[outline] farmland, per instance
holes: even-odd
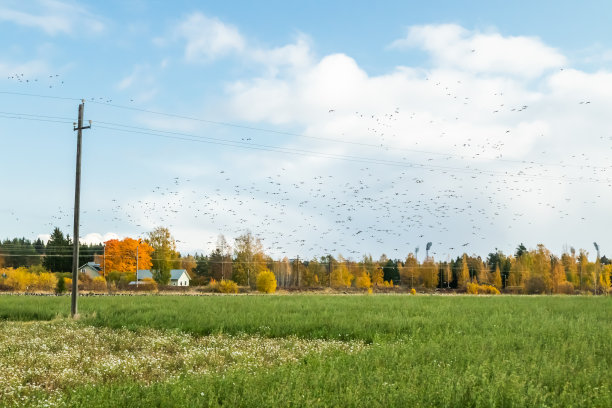
[[[69,320],[69,297],[0,296],[0,368],[4,378],[0,390],[0,406],[422,406],[612,406],[612,343],[612,299],[607,297],[521,296],[487,297],[457,296],[360,295],[224,296],[135,296],[85,297],[80,300],[80,318],[76,321]]]

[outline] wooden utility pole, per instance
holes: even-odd
[[[78,111],[78,124],[74,123],[74,130],[77,131],[77,145],[76,168],[75,194],[74,215],[73,246],[72,284],[71,305],[71,315],[73,318],[78,315],[77,301],[78,295],[78,280],[79,246],[79,223],[80,201],[81,162],[82,130],[91,128],[91,120],[89,126],[83,126],[84,100],[82,102],[79,106]]]

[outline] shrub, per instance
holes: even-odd
[[[391,287],[390,288],[394,287],[393,281],[389,280],[391,281],[384,281],[383,283],[383,287],[387,288]]]
[[[237,283],[231,280],[220,280],[215,286],[217,292],[222,293],[238,293],[238,287]]]
[[[267,269],[262,271],[257,275],[256,284],[257,290],[264,293],[275,293],[277,285],[276,279],[274,273]]]
[[[52,291],[55,289],[58,280],[55,274],[47,272],[43,272],[32,276],[33,284],[34,288],[44,291]]]
[[[561,282],[558,286],[558,292],[562,294],[574,294],[574,286],[571,282],[567,281],[563,281],[565,282]]]
[[[546,285],[544,281],[541,277],[537,276],[532,277],[526,280],[525,287],[528,294],[536,294],[545,293],[546,291]]]
[[[139,281],[139,288],[137,288],[141,291],[157,291],[158,289],[158,283],[152,278],[144,278],[140,280]]]
[[[91,290],[96,291],[106,291],[107,287],[105,278],[101,276],[98,276],[93,279],[91,283]]]
[[[209,283],[208,280],[210,280],[206,277],[202,276],[195,276],[190,282],[190,286],[205,286]]]
[[[416,291],[413,287],[410,291],[411,296],[412,295],[416,295]]]
[[[467,292],[469,294],[478,294],[478,283],[468,282],[466,286]]]
[[[466,287],[468,295],[469,294],[487,294],[496,295],[500,294],[499,290],[493,286],[484,284],[482,285],[477,284],[479,283],[473,282],[469,282]]]
[[[66,283],[64,278],[62,277],[61,277],[57,279],[57,282],[55,290],[56,294],[61,294],[65,292],[66,290]]]

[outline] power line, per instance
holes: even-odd
[[[317,136],[311,136],[298,133],[238,124],[229,122],[219,121],[178,114],[157,111],[141,108],[96,101],[91,97],[89,102],[100,105],[121,109],[140,112],[169,117],[194,121],[221,126],[229,127],[272,134],[304,138],[365,147],[375,148],[383,150],[403,151],[421,154],[425,154],[452,157],[457,159],[464,160],[464,155],[453,153],[447,153],[404,148],[382,144],[376,144],[360,142]],[[495,161],[518,164],[548,166],[600,169],[612,169],[612,166],[595,166],[587,164],[576,164],[548,163],[525,160],[517,160],[498,158],[494,158]],[[61,97],[46,95],[4,91],[0,91],[0,94],[6,94],[31,97],[48,98],[64,100],[80,100],[79,98]],[[118,126],[130,126],[115,124]]]
[[[525,174],[521,170],[516,174],[498,171],[475,169],[468,166],[464,168],[460,167],[446,166],[389,160],[375,159],[360,156],[342,155],[299,149],[257,144],[253,144],[226,139],[214,138],[178,132],[166,131],[115,124],[126,128],[99,125],[95,127],[115,131],[160,137],[178,140],[236,147],[245,149],[266,151],[312,157],[326,158],[347,161],[407,168],[416,168],[465,173],[470,174],[532,179],[566,181],[583,182],[612,182],[612,179],[579,178],[559,177]],[[97,121],[96,123],[105,123]]]

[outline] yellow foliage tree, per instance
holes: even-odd
[[[138,254],[138,270],[150,269],[152,265],[151,255],[155,249],[144,241],[137,240],[130,238],[126,238],[120,241],[115,239],[105,242],[106,250],[106,258],[102,266],[105,268],[104,276],[108,276],[108,272],[116,271],[122,273],[128,273],[126,272],[136,273],[137,262],[136,261],[136,255]]]
[[[552,289],[553,293],[561,293],[561,288],[565,286],[561,285],[566,281],[566,276],[565,269],[560,262],[556,262],[551,270],[551,278],[550,280],[552,285]]]
[[[353,269],[355,272],[355,285],[357,288],[368,289],[372,287],[372,282],[370,276],[367,271],[365,265],[356,265]]]
[[[273,272],[266,268],[257,275],[256,284],[258,291],[265,293],[273,293],[276,291],[277,283],[276,278]]]
[[[370,278],[368,274],[366,272],[365,274],[358,276],[355,280],[355,286],[358,288],[370,289],[372,287],[372,283]]]
[[[421,280],[424,286],[431,289],[437,287],[439,280],[438,267],[431,257],[425,260],[421,266],[420,270]]]
[[[500,272],[499,264],[497,264],[492,279],[492,283],[497,289],[501,289],[502,285],[501,273]]]
[[[458,276],[457,282],[458,288],[462,288],[460,289],[466,288],[468,283],[469,283],[470,276],[468,267],[467,262],[467,256],[468,255],[464,254],[462,259],[462,263],[461,270]]]
[[[612,265],[608,264],[603,266],[602,269],[601,273],[599,277],[599,282],[600,286],[605,294],[607,294],[610,290],[611,285]]]
[[[402,283],[411,286],[411,287],[418,286],[420,277],[419,274],[419,265],[417,260],[414,254],[410,253],[407,257],[403,265],[400,269],[400,278]]]
[[[488,273],[486,265],[482,262],[479,263],[478,272],[478,282],[481,284],[488,284],[490,283],[489,278],[489,273]]]
[[[331,276],[331,285],[335,287],[350,287],[354,277],[349,271],[343,259],[340,257],[340,262],[334,266]]]

